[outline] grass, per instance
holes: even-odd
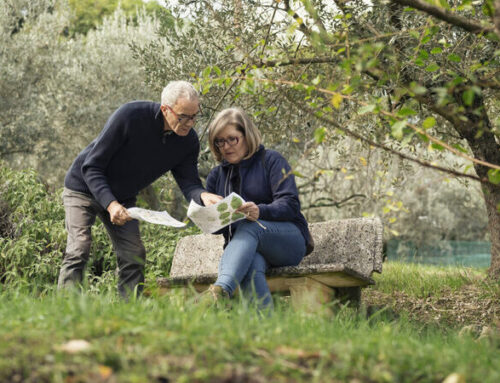
[[[496,295],[500,296],[500,285],[486,282],[484,280],[486,273],[486,269],[446,266],[425,265],[412,263],[386,262],[383,267],[383,274],[373,274],[376,284],[376,289],[382,292],[389,293],[396,290],[415,297],[438,296],[449,291],[459,290],[462,286],[469,284],[480,284],[483,294]]]
[[[240,302],[230,311],[219,311],[196,304],[178,295],[145,297],[128,303],[120,301],[114,293],[92,290],[83,294],[58,294],[50,287],[35,294],[24,288],[11,289],[0,285],[0,364],[0,381],[53,382],[218,382],[222,381],[275,382],[285,381],[342,382],[440,382],[451,373],[460,373],[469,382],[500,382],[500,338],[496,336],[479,340],[470,333],[460,334],[459,329],[438,327],[413,320],[403,312],[396,318],[382,309],[369,317],[363,310],[356,311],[347,307],[339,308],[333,318],[324,317],[291,311],[287,304],[278,302],[275,312],[269,316],[260,315]],[[476,281],[475,277],[463,279],[463,271],[415,265],[388,264],[383,274],[377,277],[379,288],[385,291],[398,290],[416,294],[439,291],[450,282],[452,286]],[[72,354],[62,350],[60,346],[73,339],[84,339],[90,343],[90,350]],[[482,271],[471,271],[472,275],[481,275]],[[413,286],[419,280],[419,288]]]

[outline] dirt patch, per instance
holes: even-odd
[[[500,332],[500,296],[490,295],[486,296],[483,290],[472,284],[467,284],[456,290],[447,289],[441,293],[439,297],[432,296],[422,297],[413,297],[399,291],[388,294],[370,288],[363,291],[362,302],[369,307],[388,307],[396,313],[407,312],[412,319],[422,322],[461,328],[468,326],[475,332],[480,332],[484,327],[495,328]]]

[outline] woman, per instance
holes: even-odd
[[[265,149],[261,143],[261,135],[247,114],[239,108],[230,108],[220,112],[209,127],[209,146],[219,165],[210,172],[207,178],[207,190],[224,197],[233,191],[239,194],[246,202],[237,210],[246,216],[246,220],[241,220],[221,230],[225,239],[224,251],[219,266],[218,280],[209,288],[216,300],[218,296],[231,296],[238,286],[243,294],[247,295],[255,290],[260,308],[273,308],[273,303],[265,277],[265,273],[268,267],[298,265],[306,253],[306,248],[310,248],[309,232],[306,220],[300,211],[300,204],[296,185],[288,163],[278,152]]]

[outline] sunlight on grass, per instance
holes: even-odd
[[[382,274],[374,274],[373,276],[376,283],[375,289],[387,293],[397,290],[416,297],[425,297],[429,295],[438,296],[448,289],[455,290],[466,284],[477,283],[483,280],[486,276],[486,271],[482,269],[462,267],[448,266],[420,265],[421,264],[393,262],[386,262],[383,266],[383,270]],[[487,290],[487,283],[483,286]]]

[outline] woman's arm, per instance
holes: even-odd
[[[283,221],[287,221],[295,218],[300,211],[300,202],[294,176],[291,172],[291,167],[283,156],[276,152],[272,152],[272,155],[266,156],[265,160],[266,162],[265,170],[271,187],[273,201],[268,204],[258,204],[259,212],[259,218],[264,220]]]

